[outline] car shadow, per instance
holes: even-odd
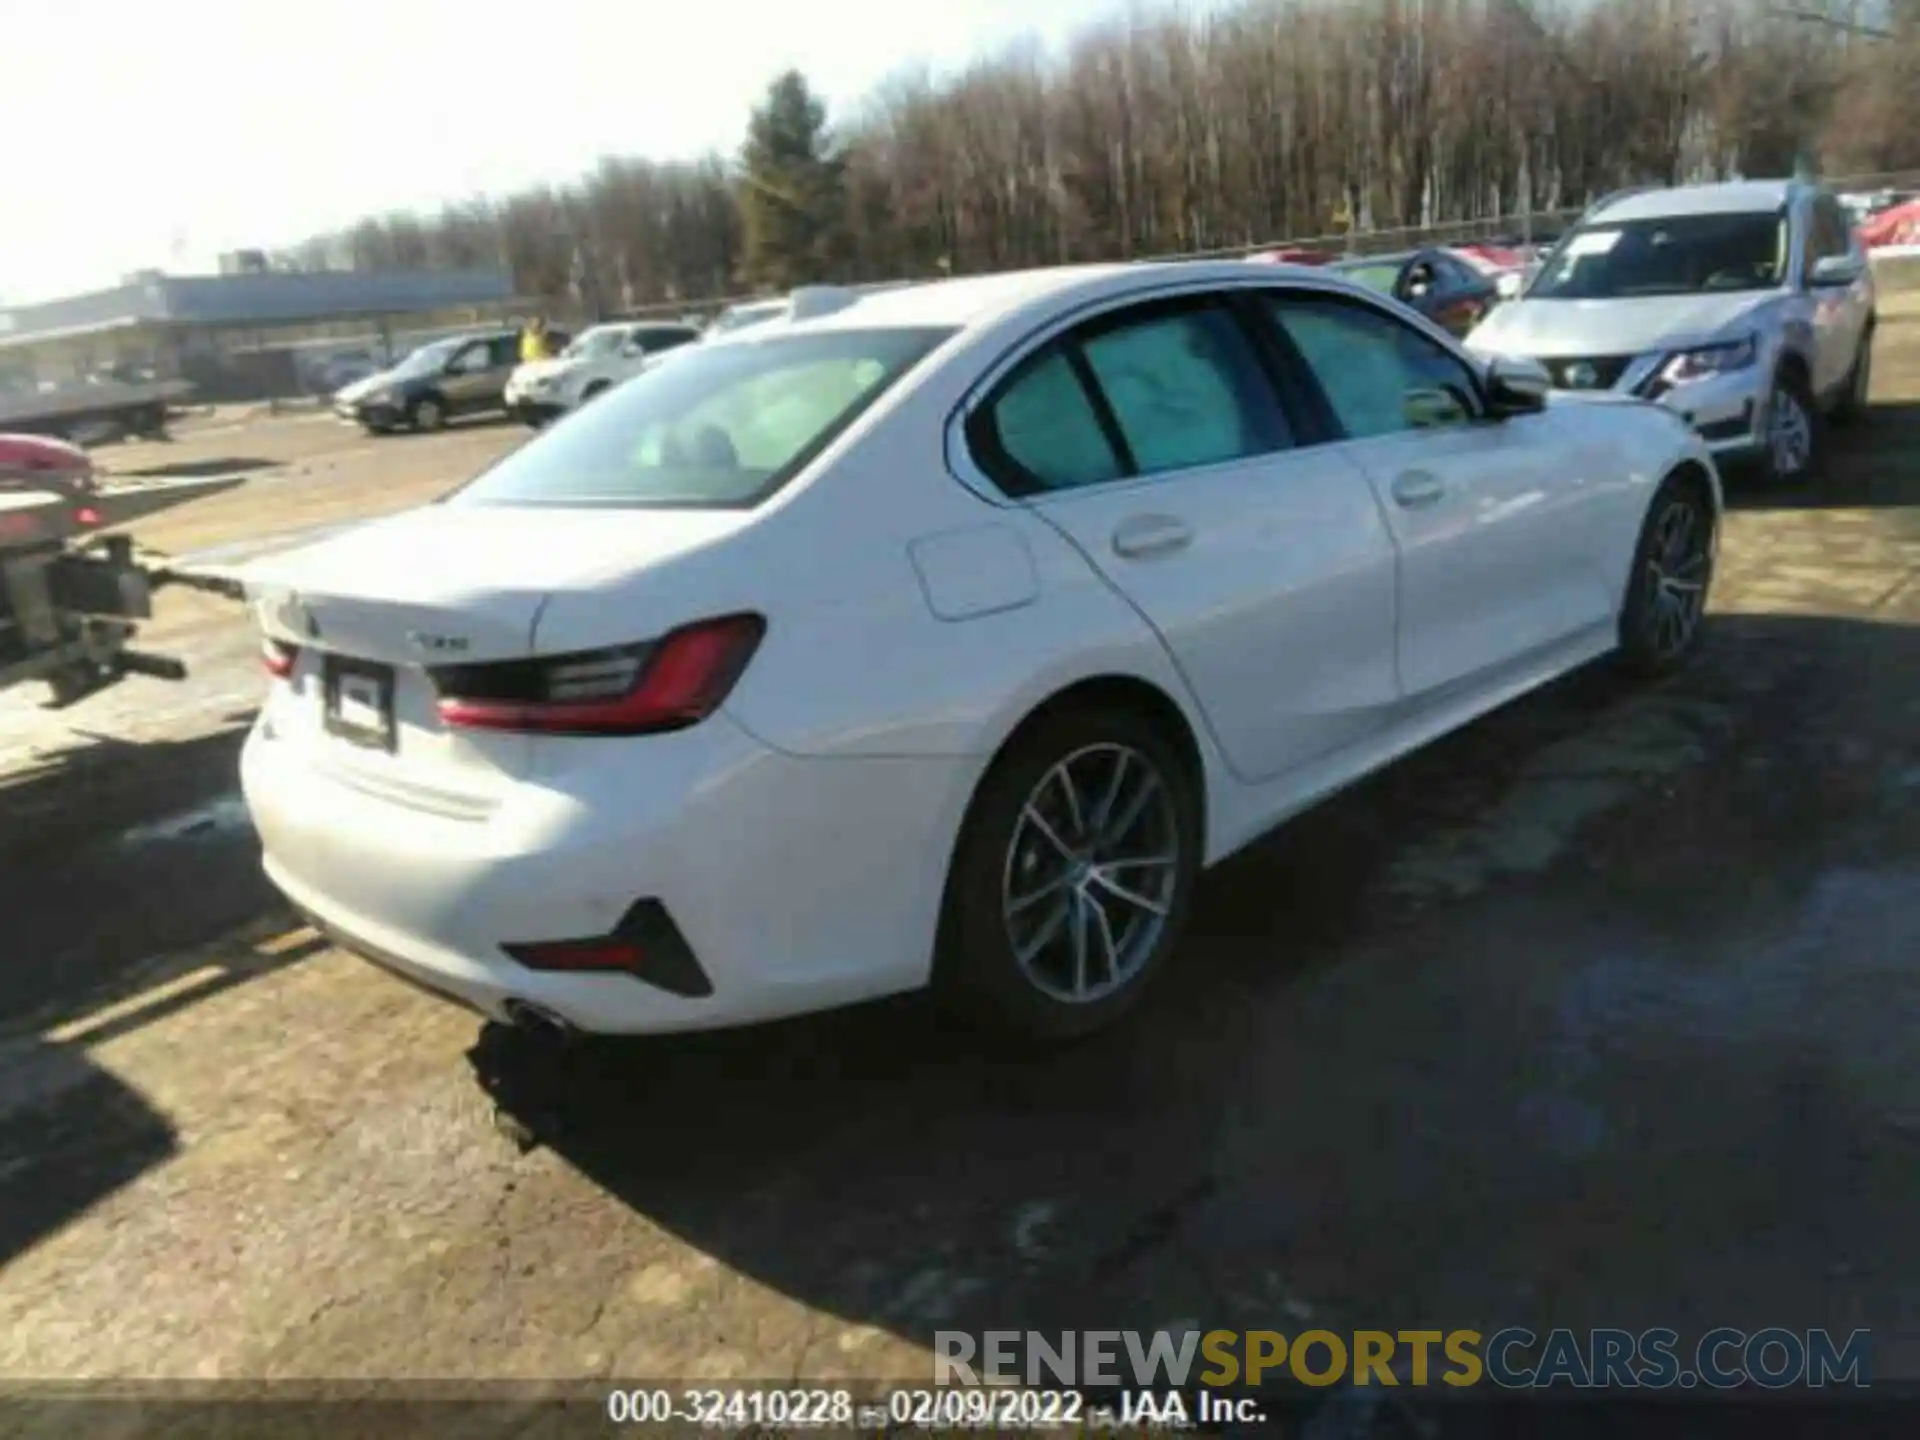
[[[1820,478],[1813,482],[1792,488],[1769,485],[1750,467],[1725,467],[1723,476],[1729,510],[1766,511],[1868,508],[1879,509],[1920,506],[1920,401],[1877,401],[1854,424],[1830,430]]]
[[[93,735],[34,764],[0,776],[0,1025],[55,1026],[207,964],[194,950],[252,927],[264,935],[285,931],[294,920],[258,867],[258,842],[237,791],[238,753],[250,715],[236,714],[218,731],[186,740],[127,740]],[[229,966],[231,984],[253,972],[251,960]]]
[[[1920,938],[1920,815],[1902,810],[1852,863],[1888,871],[1884,888],[1849,879],[1833,846],[1884,799],[1884,776],[1836,786],[1827,737],[1872,732],[1893,765],[1908,728],[1885,677],[1920,674],[1920,628],[1784,616],[1727,615],[1690,672],[1648,689],[1594,668],[1540,691],[1313,810],[1205,877],[1183,948],[1145,1011],[1115,1031],[1048,1053],[987,1041],[911,998],[735,1032],[559,1047],[489,1025],[469,1055],[477,1080],[507,1116],[637,1213],[755,1281],[828,1314],[929,1347],[940,1330],[1252,1326],[1540,1323],[1823,1324],[1831,1276],[1778,1237],[1805,1233],[1809,1248],[1895,1244],[1863,1170],[1917,1202],[1915,1177],[1861,1157],[1861,1101],[1838,1072],[1861,1038],[1806,1002],[1805,985],[1847,985]],[[1454,891],[1402,887],[1409,856],[1489,828],[1519,863]],[[1893,927],[1864,943],[1800,928],[1841,914]],[[1572,815],[1544,863],[1526,860],[1540,828]],[[1885,981],[1850,1024],[1901,1001]],[[1809,953],[1832,974],[1807,978]]]
[[[255,456],[223,456],[145,465],[114,472],[117,477],[130,477],[146,479],[176,479],[207,478],[258,473],[280,468],[284,462]]]

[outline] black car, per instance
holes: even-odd
[[[1407,304],[1457,336],[1465,336],[1499,300],[1495,281],[1461,258],[1442,249],[1425,249],[1416,251],[1343,260],[1327,267],[1358,283]]]

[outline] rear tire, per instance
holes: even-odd
[[[1699,482],[1681,474],[1665,480],[1649,505],[1627,583],[1619,625],[1619,658],[1629,673],[1654,679],[1680,668],[1698,644],[1712,579],[1715,515]]]
[[[589,403],[609,388],[609,383],[605,381],[594,381],[587,385],[581,393],[580,404],[583,406]]]
[[[432,433],[444,427],[446,420],[444,404],[437,396],[427,395],[416,398],[408,405],[406,413],[409,427],[417,433]]]
[[[1032,1040],[1066,1041],[1112,1025],[1137,1003],[1179,942],[1199,868],[1203,832],[1197,782],[1186,756],[1149,719],[1129,710],[1088,708],[1061,711],[1033,722],[994,763],[973,798],[951,865],[935,970],[935,985],[947,1005],[995,1030]]]

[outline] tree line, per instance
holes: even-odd
[[[594,315],[824,281],[854,282],[1245,247],[1348,230],[1425,226],[1573,207],[1622,185],[1786,173],[1810,164],[1834,175],[1920,169],[1920,0],[1462,0],[1242,0],[1204,14],[1137,12],[1086,28],[1057,53],[1023,42],[950,74],[899,74],[836,124],[798,72],[774,80],[737,155],[682,162],[611,156],[573,183],[450,206],[438,214],[374,216],[280,256],[295,268],[510,267],[521,293]],[[1809,23],[1786,9],[1854,21],[1872,10],[1889,38]]]

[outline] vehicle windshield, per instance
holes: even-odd
[[[1402,265],[1400,261],[1345,264],[1332,267],[1347,278],[1376,292],[1391,295],[1401,272]]]
[[[615,353],[619,350],[629,333],[629,327],[621,325],[612,325],[590,328],[575,339],[562,351],[559,358],[566,359],[598,358]]]
[[[1526,295],[1529,299],[1603,299],[1773,289],[1782,284],[1786,273],[1789,229],[1784,211],[1687,215],[1581,227],[1570,233],[1545,263]]]
[[[437,373],[465,342],[461,337],[426,344],[414,349],[389,372],[396,378],[409,378]]]
[[[622,508],[747,508],[759,504],[790,479],[921,358],[954,332],[946,329],[875,329],[777,335],[764,339],[676,350],[674,362],[647,369],[489,469],[445,501],[449,504],[583,506]]]

